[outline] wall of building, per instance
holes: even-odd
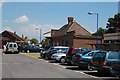
[[[88,45],[93,43],[94,45],[96,43],[96,39],[74,39],[73,47],[80,47],[87,48],[96,49],[95,46],[94,46]],[[99,40],[98,43],[101,43],[101,40]]]

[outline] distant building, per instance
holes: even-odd
[[[90,45],[87,45],[93,43],[95,44],[96,42],[96,36],[91,36],[93,35],[79,24],[76,22],[75,22],[73,17],[68,17],[68,24],[66,24],[60,28],[60,29],[55,31],[55,33],[53,30],[53,33],[51,29],[51,31],[52,37],[51,35],[52,39],[52,45],[68,46],[71,47],[79,47],[94,48],[94,49],[96,48]],[[98,37],[98,43],[102,43],[102,38],[100,37]]]
[[[24,41],[21,37],[16,34],[16,32],[11,32],[6,30],[4,31],[0,34],[0,42],[1,40],[0,44],[0,48],[2,48],[2,46],[6,44],[8,42],[15,42],[20,43]]]

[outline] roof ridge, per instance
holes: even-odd
[[[20,38],[18,39],[23,40],[21,37],[14,33],[10,31],[4,30],[6,31],[16,38]]]
[[[76,22],[75,23],[77,24],[86,31],[90,34],[91,34],[89,31],[82,26]]]

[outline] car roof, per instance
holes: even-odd
[[[70,47],[62,46],[53,46],[53,48],[68,48]]]

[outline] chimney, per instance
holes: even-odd
[[[22,39],[24,39],[24,35],[22,35]]]
[[[72,23],[74,19],[73,17],[68,17],[68,24]]]
[[[25,40],[26,41],[28,41],[28,37],[26,35]]]
[[[14,31],[14,34],[16,34],[16,31]]]

